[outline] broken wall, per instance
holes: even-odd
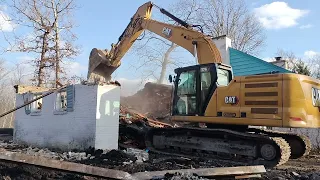
[[[72,92],[66,95],[67,105],[62,110],[57,108],[57,101],[59,94],[59,92],[47,96],[42,99],[42,106],[40,111],[32,112],[28,112],[31,110],[27,106],[16,111],[14,129],[14,140],[16,143],[29,145],[39,147],[55,148],[63,150],[82,149],[98,146],[103,149],[117,149],[118,147],[117,141],[118,137],[118,132],[114,130],[119,121],[119,117],[106,116],[106,101],[120,101],[120,87],[111,85],[99,86],[75,85],[74,84]],[[28,93],[16,95],[16,104],[19,105],[24,104]],[[108,132],[105,140],[101,139],[100,135],[102,131]],[[100,107],[104,107],[104,111],[98,109]],[[98,116],[100,111],[104,114]],[[73,100],[69,101],[70,96]],[[38,105],[33,103],[31,106]],[[100,104],[104,104],[104,106],[100,106]],[[118,111],[116,107],[114,111]]]

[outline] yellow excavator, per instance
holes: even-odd
[[[105,81],[110,80],[112,72],[120,66],[121,59],[144,30],[148,30],[184,48],[197,58],[198,65],[175,69],[175,78],[169,77],[170,81],[174,83],[174,90],[172,102],[173,107],[171,117],[172,121],[180,121],[194,123],[205,123],[208,128],[194,127],[162,128],[151,128],[146,135],[146,146],[151,151],[168,155],[201,156],[210,158],[227,157],[235,161],[253,164],[262,164],[268,166],[275,166],[283,164],[291,158],[299,158],[308,154],[311,148],[310,141],[306,136],[296,134],[251,128],[248,126],[259,126],[301,128],[320,128],[320,81],[307,76],[292,73],[284,74],[269,74],[235,77],[230,66],[222,63],[220,54],[211,37],[204,34],[198,30],[198,26],[191,25],[152,3],[148,2],[138,8],[127,27],[119,38],[117,44],[113,44],[110,50],[101,50],[94,48],[90,53],[88,78],[92,80]],[[164,14],[179,24],[174,25],[156,21],[151,19],[151,7],[157,7]]]

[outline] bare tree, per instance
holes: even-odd
[[[196,14],[196,23],[201,25],[206,33],[214,37],[225,35],[232,39],[232,47],[238,50],[251,54],[258,54],[261,48],[264,44],[265,38],[264,31],[262,26],[254,15],[254,14],[249,11],[244,0],[200,0],[198,2],[201,9]]]
[[[67,58],[74,58],[78,53],[78,48],[73,44],[76,37],[71,31],[74,26],[74,24],[70,18],[75,7],[75,2],[72,0],[12,0],[9,4],[13,11],[11,21],[12,21],[21,26],[30,30],[28,35],[22,35],[18,36],[14,33],[13,40],[7,37],[7,42],[11,45],[8,51],[26,52],[36,56],[33,63],[36,68],[34,81],[38,86],[42,86],[50,80],[54,79],[53,82],[59,81],[59,74],[63,72],[63,70],[60,65]],[[51,77],[52,72],[54,72],[54,78]]]
[[[281,58],[287,61],[288,65],[288,67],[286,67],[290,70],[294,70],[293,69],[295,66],[301,59],[296,56],[294,52],[290,51],[287,51],[283,49],[278,49],[276,53],[277,58],[278,57],[282,57]]]
[[[150,32],[144,32],[142,35],[134,45],[131,52],[132,52],[139,57],[139,60],[134,62],[134,66],[135,66],[137,70],[143,69],[142,74],[143,81],[150,77],[155,80],[159,83],[164,83],[167,70],[169,69],[173,70],[173,68],[178,67],[189,64],[193,64],[196,62],[192,59],[182,58],[177,52],[181,51],[179,46],[161,37]],[[169,11],[174,12],[175,15],[181,19],[186,21],[189,20],[194,20],[192,14],[199,10],[195,0],[186,1],[180,0],[179,2],[174,4],[170,6]],[[167,17],[161,16],[162,17],[161,21],[172,24],[178,24]]]
[[[10,86],[10,81],[12,77],[12,71],[13,73],[14,69],[9,69],[6,65],[4,60],[0,60],[0,114],[5,112],[13,108],[15,104],[15,98],[14,93],[13,86]],[[12,123],[14,114],[12,113],[4,117],[0,118],[0,128],[7,127],[12,127]]]
[[[279,49],[276,54],[279,57],[287,61],[288,65],[288,69],[295,73],[302,74],[313,77],[319,79],[320,79],[320,71],[319,73],[320,67],[320,55],[318,55],[318,54],[311,57],[306,57],[300,58],[302,57],[297,57],[294,52],[290,51],[286,51],[282,49]]]
[[[320,54],[317,54],[311,57],[309,57],[308,62],[311,72],[311,76],[315,78],[320,79]]]
[[[175,15],[181,19],[186,21],[190,24],[201,26],[205,34],[211,35],[213,37],[217,37],[223,35],[227,35],[232,41],[233,48],[252,54],[258,54],[260,49],[264,44],[265,37],[263,29],[261,25],[254,15],[247,9],[246,4],[243,0],[181,0],[167,8]],[[165,76],[167,70],[174,67],[185,66],[195,62],[189,59],[179,57],[179,53],[175,53],[179,49],[178,46],[168,41],[158,37],[158,36],[148,34],[141,37],[142,40],[134,45],[133,52],[138,54],[140,62],[135,63],[137,68],[145,67],[143,77],[151,77],[156,79],[158,83],[163,83]],[[167,18],[164,18],[165,22],[176,23]]]

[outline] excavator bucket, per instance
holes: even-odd
[[[111,80],[111,75],[119,66],[120,65],[114,66],[112,66],[110,62],[111,60],[107,58],[108,52],[107,50],[102,50],[95,48],[93,48],[90,54],[89,60],[88,75],[88,81],[95,82],[107,82]]]

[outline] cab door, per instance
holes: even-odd
[[[175,93],[174,100],[173,115],[182,116],[193,116],[198,114],[199,112],[199,93],[197,93],[199,88],[199,68],[198,66],[195,66],[184,69],[180,69],[180,72],[177,72],[177,76],[175,81]]]

